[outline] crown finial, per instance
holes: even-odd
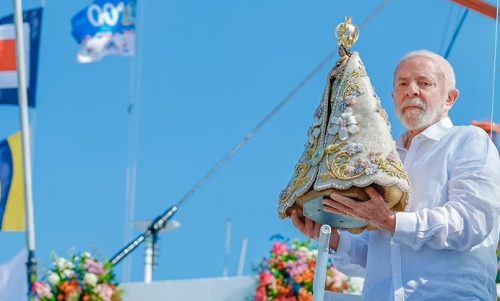
[[[345,18],[345,22],[338,24],[336,28],[336,32],[337,42],[339,46],[342,46],[349,50],[354,44],[357,40],[359,35],[359,30],[357,26],[353,24],[352,23],[352,18],[348,16]]]

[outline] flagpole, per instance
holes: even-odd
[[[31,157],[30,137],[28,115],[27,89],[24,41],[23,12],[21,0],[14,0],[14,14],[16,34],[16,55],[18,86],[18,95],[23,153],[23,164],[25,179],[24,183],[26,208],[26,225],[28,252],[27,268],[28,282],[28,295],[30,294],[32,283],[37,280],[35,250],[35,237],[32,190]]]
[[[126,180],[125,209],[124,239],[124,243],[128,243],[132,238],[132,222],[135,217],[136,195],[137,171],[139,131],[140,109],[140,98],[142,67],[142,51],[143,31],[144,1],[140,1],[136,8],[135,30],[136,34],[136,42],[134,58],[131,63],[129,101],[127,110],[128,114],[128,138],[127,161]],[[132,255],[125,259],[123,267],[122,282],[130,282],[132,278]]]

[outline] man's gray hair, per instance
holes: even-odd
[[[425,57],[430,59],[436,64],[438,68],[441,72],[443,76],[448,89],[454,89],[456,84],[455,74],[453,69],[450,63],[446,59],[439,55],[435,53],[428,50],[419,50],[417,51],[413,51],[405,55],[399,62],[395,70],[394,75],[394,80],[396,79],[395,77],[402,62],[414,57]]]

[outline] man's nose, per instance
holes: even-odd
[[[418,87],[419,86],[414,83],[409,83],[406,90],[406,95],[409,97],[416,97],[420,96],[420,91]]]

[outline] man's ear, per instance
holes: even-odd
[[[457,100],[459,96],[459,90],[455,88],[453,88],[448,92],[448,96],[445,103],[448,108],[451,108]]]

